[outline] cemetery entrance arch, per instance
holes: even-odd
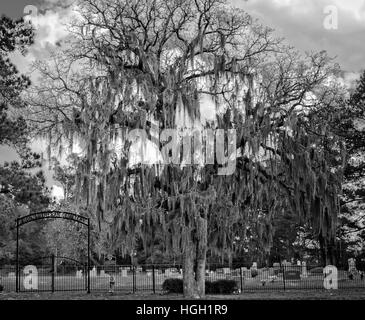
[[[61,219],[70,220],[80,224],[87,227],[87,253],[86,276],[85,280],[87,292],[90,293],[90,219],[86,217],[76,214],[70,212],[58,211],[52,210],[54,211],[44,211],[35,213],[22,217],[16,219],[16,282],[16,292],[20,292],[20,275],[19,252],[19,233],[20,227],[28,223],[39,220],[50,219]],[[72,261],[70,258],[52,256],[48,258],[50,258],[52,262],[49,264],[52,266],[50,271],[52,275],[52,289],[54,290],[54,286],[55,272],[58,272],[54,268],[55,264],[55,260],[60,258],[68,262]],[[73,260],[74,264],[75,263],[80,265],[79,261]]]

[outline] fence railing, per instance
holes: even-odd
[[[265,290],[323,290],[325,276],[322,267],[309,266],[305,267],[299,266],[286,266],[252,269],[242,267],[236,268],[209,265],[206,271],[206,281],[227,280],[232,280],[236,282],[238,292]],[[107,266],[91,266],[90,271],[90,292],[99,292],[116,291],[134,293],[140,291],[155,293],[163,292],[162,285],[165,280],[171,278],[183,278],[181,265],[144,265],[140,266],[126,265],[111,265]],[[38,274],[26,275],[22,266],[19,271],[19,292],[62,291],[87,291],[87,267],[80,265],[57,266],[57,269],[50,265],[35,265]],[[339,268],[337,274],[338,289],[365,288],[365,281],[363,271],[350,272]],[[5,292],[16,291],[16,274],[15,266],[0,267],[0,284]]]

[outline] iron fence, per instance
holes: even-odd
[[[324,290],[324,282],[325,276],[322,267],[314,266],[281,266],[252,269],[243,267],[233,268],[220,265],[209,265],[206,270],[206,281],[229,280],[235,281],[238,292],[258,291],[301,290]],[[90,292],[106,292],[110,291],[131,293],[142,292],[161,293],[163,290],[162,285],[167,278],[183,279],[182,265],[143,265],[139,266],[127,265],[90,266]],[[55,268],[53,262],[33,265],[37,268],[37,285],[29,283],[28,275],[24,274],[24,266],[20,266],[19,275],[19,292],[88,291],[88,280],[87,265],[79,263],[59,265]],[[337,274],[338,289],[365,288],[364,271],[350,271],[339,268]],[[2,266],[0,270],[0,284],[6,292],[16,291],[16,266]]]

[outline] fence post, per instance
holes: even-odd
[[[87,292],[88,283],[86,282],[88,281],[87,276],[87,263],[84,263],[82,274],[82,275],[84,279],[85,291]]]
[[[241,294],[243,291],[243,280],[242,267],[240,267],[240,278],[241,290]]]
[[[155,288],[155,268],[153,264],[152,269],[152,274],[153,288],[153,293],[155,294],[156,293]]]
[[[18,293],[20,290],[20,280],[19,263],[19,221],[17,217],[16,222],[17,233],[16,238],[16,292]]]
[[[90,243],[91,238],[90,229],[90,218],[88,218],[87,226],[88,230],[87,243],[88,248],[87,249],[87,291],[88,295],[91,291],[91,287],[90,289],[91,284],[90,283],[90,254],[91,256],[90,247]]]
[[[133,293],[135,293],[136,289],[136,272],[134,264],[132,267],[133,277]]]
[[[52,272],[52,281],[51,288],[53,294],[55,291],[55,256],[56,255],[52,254],[51,258],[52,270],[51,268]]]
[[[285,277],[285,266],[286,265],[282,266],[283,270],[283,280],[284,292],[286,290]]]

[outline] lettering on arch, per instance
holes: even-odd
[[[58,211],[43,211],[45,212],[40,212],[31,214],[17,219],[17,223],[19,227],[30,222],[43,219],[59,218],[64,219],[71,220],[76,222],[87,226],[88,224],[88,218],[85,217],[80,215],[68,212]]]

